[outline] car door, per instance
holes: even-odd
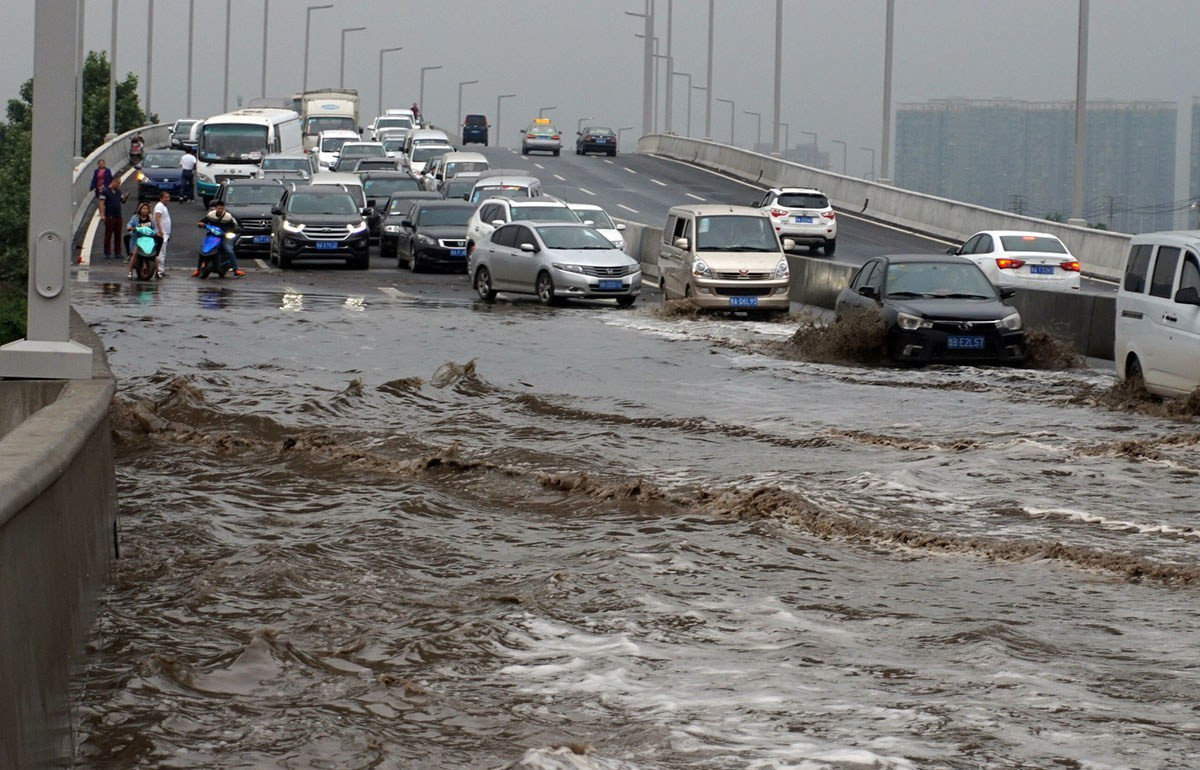
[[[1186,249],[1183,253],[1182,261],[1172,293],[1173,301],[1171,306],[1165,309],[1164,315],[1176,320],[1164,319],[1169,325],[1170,333],[1167,341],[1170,351],[1166,368],[1169,372],[1168,386],[1183,393],[1191,393],[1200,383],[1200,338],[1200,306],[1187,301],[1180,302],[1189,295],[1200,296],[1200,259],[1192,249]]]
[[[499,227],[491,234],[490,249],[490,260],[493,286],[496,290],[517,291],[529,291],[524,287],[520,286],[517,279],[520,273],[520,259],[516,248],[518,233],[521,225],[512,224]]]
[[[677,239],[687,237],[686,233],[690,232],[690,219],[683,216],[669,215],[663,230],[662,242],[660,246],[658,265],[665,299],[682,298],[686,279],[683,275],[688,249],[676,245]]]
[[[853,278],[848,290],[840,295],[836,310],[839,316],[851,313],[864,311],[878,306],[882,283],[883,273],[882,261],[877,259],[869,261],[863,265]],[[873,289],[875,297],[867,296],[862,293],[863,288]]]
[[[1159,245],[1156,250],[1152,264],[1147,295],[1147,316],[1151,323],[1151,329],[1146,339],[1142,364],[1145,379],[1147,383],[1161,387],[1174,388],[1180,379],[1174,368],[1170,358],[1176,353],[1172,349],[1172,338],[1178,326],[1178,316],[1173,298],[1181,261],[1182,251],[1178,246]]]
[[[415,222],[409,227],[405,223],[411,222],[411,218],[416,210],[416,204],[409,204],[402,213],[398,212],[391,215],[394,221],[401,226],[397,234],[397,252],[400,259],[411,260],[413,238],[415,231]]]

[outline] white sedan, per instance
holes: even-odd
[[[1080,286],[1080,262],[1055,235],[1030,231],[983,231],[974,235],[960,247],[947,249],[947,253],[968,258],[975,262],[995,286],[1003,288],[1020,288],[1059,291],[1079,290]]]

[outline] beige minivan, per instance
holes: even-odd
[[[687,298],[701,308],[717,310],[745,310],[788,311],[790,304],[789,292],[790,272],[784,249],[795,247],[790,238],[781,243],[768,213],[764,210],[751,207],[707,204],[676,206],[669,210],[659,250],[658,263],[663,300]]]

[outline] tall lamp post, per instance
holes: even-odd
[[[884,74],[882,139],[880,161],[881,176],[890,181],[889,171],[891,146],[892,90],[893,32],[894,28],[894,0],[887,0],[886,7],[885,59]]]
[[[674,97],[673,82],[674,63],[672,50],[673,0],[667,0],[666,43],[665,57],[667,62],[667,74],[664,98],[664,132],[670,134],[673,130],[673,101]]]
[[[224,59],[224,69],[222,99],[222,111],[228,111],[229,107],[230,52],[231,28],[232,0],[226,0],[225,16]]]
[[[712,91],[713,73],[714,29],[714,0],[709,0],[708,13],[708,35],[706,89],[706,103],[705,140],[712,141],[712,107],[713,95]]]
[[[404,47],[396,47],[381,49],[379,53],[377,109],[377,115],[381,115],[384,113],[383,102],[384,63],[384,53],[400,51]]]
[[[265,98],[266,94],[267,60],[269,21],[269,16],[270,0],[263,0],[263,30],[262,53],[261,78],[260,87],[260,97]],[[149,0],[148,5],[153,6],[153,0]]]
[[[847,164],[846,160],[847,156],[846,150],[847,146],[845,141],[841,140],[831,140],[832,143],[841,145],[843,149],[843,155],[842,174],[846,176],[847,170]]]
[[[118,28],[119,0],[112,0],[111,29],[111,40],[109,52],[109,97],[108,138],[116,136],[116,83]]]
[[[687,78],[687,110],[685,136],[690,138],[691,132],[691,116],[692,108],[691,93],[693,88],[692,81],[692,77],[690,73],[686,73],[674,71],[672,73],[672,77],[679,76]]]
[[[813,165],[817,165],[819,158],[818,137],[815,132],[802,131],[801,133],[808,136],[811,136],[813,140],[812,147],[813,147],[812,154],[812,159]]]
[[[730,99],[719,98],[715,98],[715,101],[729,104],[731,109],[730,126],[730,146],[736,146],[735,137],[735,120],[736,109],[734,101]]]
[[[1073,160],[1073,182],[1072,203],[1070,224],[1086,225],[1083,215],[1085,191],[1086,153],[1087,66],[1088,58],[1089,0],[1079,0],[1077,56],[1077,71]]]
[[[144,100],[147,114],[151,113],[152,83],[153,49],[154,13],[154,2],[147,2],[147,44],[146,67],[146,88]],[[84,0],[80,0],[81,6]]]
[[[652,91],[653,87],[654,60],[653,56],[654,52],[653,46],[654,18],[653,0],[645,0],[645,13],[637,13],[625,10],[626,15],[642,18],[644,22],[643,41],[643,110],[642,127],[643,133],[650,133],[654,115]]]
[[[577,133],[581,132],[584,121],[589,121],[595,118],[588,116],[586,117],[582,117],[577,120]]]
[[[870,177],[869,177],[873,182],[875,179],[875,166],[876,156],[875,149],[870,147],[860,147],[860,149],[870,152],[871,156]]]
[[[458,84],[458,101],[456,115],[457,124],[461,126],[463,119],[462,100],[463,102],[463,87],[467,85],[477,84],[480,80],[476,79],[475,80],[461,81]]]
[[[496,135],[498,138],[498,146],[504,146],[503,144],[499,144],[499,141],[503,141],[503,135],[501,131],[501,108],[503,99],[516,97],[516,94],[502,94],[497,96],[496,121]]]
[[[757,153],[759,145],[762,143],[761,130],[761,113],[752,111],[744,111],[744,114],[755,116],[757,125],[756,140],[753,150]]]
[[[618,147],[620,147],[622,142],[623,131],[624,132],[629,130],[633,130],[633,127],[622,127],[618,129],[617,135],[618,137]]]
[[[332,8],[333,4],[309,5],[306,10],[305,42],[304,53],[304,59],[302,85],[302,91],[308,91],[308,86],[309,58],[311,34],[311,16],[313,11],[316,10]],[[189,97],[190,95],[190,86],[189,88]],[[189,1],[194,3],[194,0]]]
[[[539,107],[538,117],[540,118],[543,117],[545,112],[556,109],[556,106],[548,106],[544,107]]]
[[[193,81],[195,32],[194,28],[195,16],[195,0],[189,0],[188,21],[188,36],[186,78],[186,115],[190,117],[193,113]]]
[[[361,26],[350,28],[342,28],[341,33],[340,65],[339,76],[339,88],[345,88],[345,63],[346,37],[347,33],[359,31],[363,31],[367,28]]]
[[[781,89],[782,56],[783,36],[783,0],[776,0],[775,25],[774,85],[773,98],[773,130],[772,151],[775,155],[780,153]]]
[[[419,95],[418,106],[420,110],[420,114],[424,119],[425,113],[423,100],[425,85],[425,74],[429,71],[442,69],[442,65],[433,65],[429,66],[423,67],[420,70],[420,76]]]
[[[782,145],[781,153],[785,154],[789,146],[788,136],[789,128],[789,123],[782,121],[779,122],[783,132]]]

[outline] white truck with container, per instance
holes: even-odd
[[[358,92],[352,89],[326,89],[299,93],[294,96],[295,108],[302,117],[302,127],[304,150],[309,153],[315,148],[320,132],[330,130],[348,130],[361,134]]]

